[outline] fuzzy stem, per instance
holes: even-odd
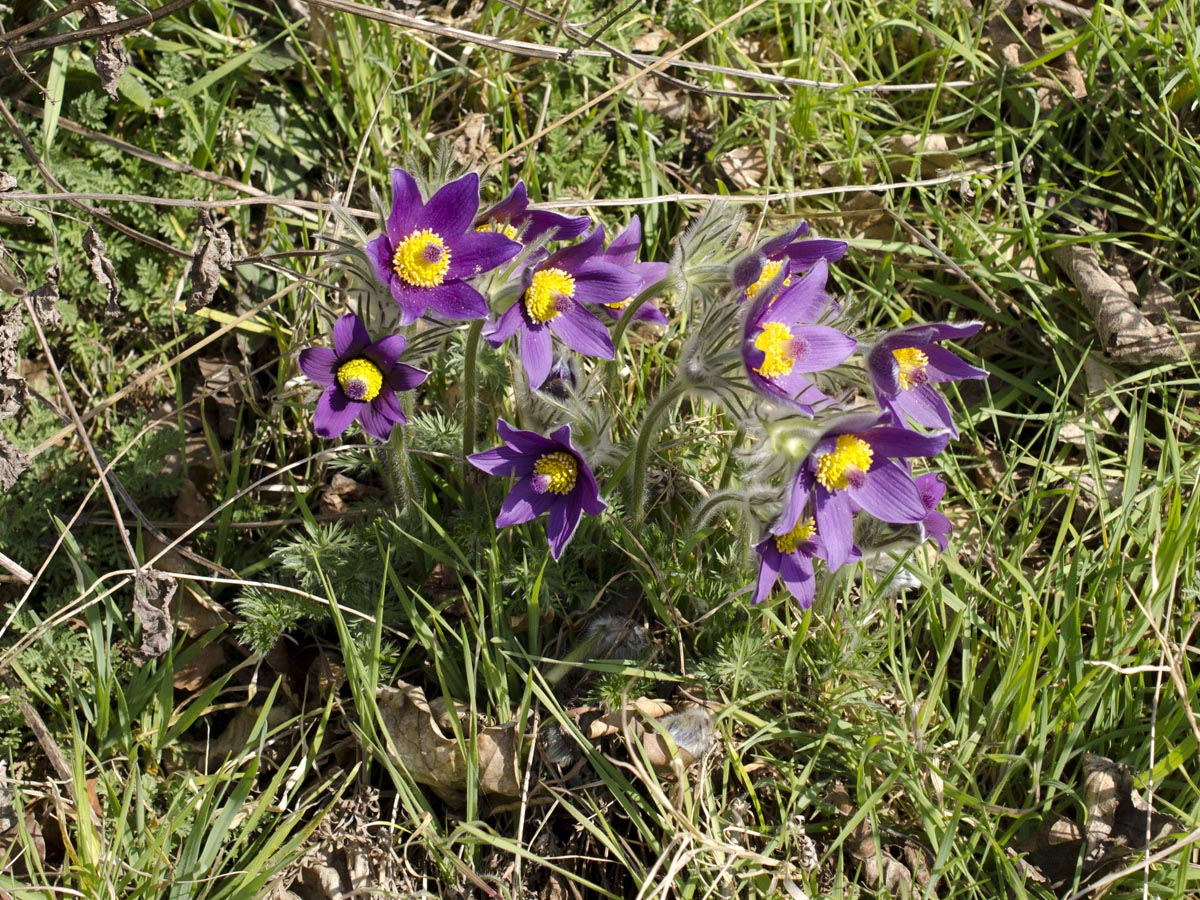
[[[688,388],[688,382],[677,377],[656,399],[647,412],[643,420],[637,442],[632,455],[632,477],[631,512],[634,526],[638,527],[642,524],[644,516],[644,485],[646,468],[649,456],[654,444],[654,439],[660,429],[657,421],[671,410]]]
[[[414,479],[411,462],[406,446],[405,431],[402,426],[394,426],[388,442],[382,447],[382,473],[392,500],[407,516],[415,500]]]
[[[471,321],[467,334],[464,358],[464,403],[462,441],[464,465],[467,458],[473,453],[475,444],[477,394],[477,370],[476,361],[480,339],[485,319]]]

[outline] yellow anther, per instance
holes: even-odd
[[[747,299],[753,299],[757,293],[775,277],[786,262],[782,260],[768,260],[764,265],[762,272],[758,280],[746,288],[745,294]],[[791,282],[790,275],[783,280],[782,287],[789,286]]]
[[[787,375],[792,371],[795,361],[792,349],[793,335],[787,326],[779,322],[769,322],[754,341],[754,347],[764,353],[763,362],[753,370],[767,379],[776,379]]]
[[[502,223],[487,222],[475,228],[475,231],[481,233],[500,233],[512,240],[517,240],[519,232],[517,228],[510,224],[506,223]]]
[[[792,530],[785,534],[774,536],[776,547],[781,554],[788,554],[794,552],[799,544],[808,540],[816,533],[815,519],[811,518],[799,520]]]
[[[868,472],[873,459],[873,450],[867,442],[850,434],[838,435],[836,446],[832,452],[821,455],[817,461],[816,480],[830,491],[844,489],[850,485],[849,473],[854,472]]]
[[[892,353],[899,366],[898,382],[901,389],[907,391],[926,383],[928,379],[926,370],[929,360],[927,354],[916,348],[909,348],[894,349]]]
[[[408,285],[416,287],[436,287],[443,283],[451,262],[450,248],[446,246],[441,236],[427,229],[412,232],[397,245],[393,257],[393,269],[399,278]]]
[[[542,476],[545,486],[545,490],[558,494],[567,494],[575,487],[578,473],[578,463],[576,458],[570,453],[563,451],[556,451],[540,457],[535,464],[534,471],[537,475]]]
[[[358,358],[345,363],[337,369],[336,378],[344,393],[352,400],[360,402],[370,402],[379,395],[383,382],[382,371],[373,363],[366,359]]]
[[[555,268],[539,270],[533,275],[531,283],[525,293],[523,303],[529,316],[536,324],[543,324],[556,318],[561,312],[559,304],[561,298],[573,298],[575,286],[574,278],[565,271]]]

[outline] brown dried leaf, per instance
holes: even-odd
[[[232,267],[231,237],[224,229],[217,227],[208,211],[202,209],[200,219],[204,240],[203,247],[194,255],[190,271],[191,289],[186,308],[188,312],[195,312],[211,303],[220,285],[221,272]]]
[[[767,176],[767,163],[765,151],[760,145],[735,148],[719,159],[718,166],[734,188],[743,190],[760,187]]]
[[[56,263],[46,272],[46,281],[28,295],[29,299],[40,322],[48,327],[57,328],[61,326],[61,317],[55,305],[59,299],[59,283],[61,276],[61,269]]]
[[[23,471],[30,465],[31,459],[28,454],[0,438],[0,490],[8,491],[16,481]]]
[[[0,192],[6,192],[12,190],[17,186],[18,182],[16,178],[7,172],[3,171],[0,171]]]
[[[0,314],[0,420],[15,416],[24,405],[26,394],[26,385],[21,373],[17,347],[23,328],[21,309],[20,305]]]
[[[96,53],[93,59],[94,67],[103,88],[112,99],[117,99],[118,94],[117,83],[131,60],[119,34],[102,35],[98,41]],[[96,2],[84,10],[88,25],[110,24],[117,21],[117,11],[114,6],[108,3]]]
[[[401,682],[398,687],[380,687],[377,696],[382,721],[392,739],[400,762],[415,781],[428,786],[449,802],[458,802],[467,784],[468,771],[467,762],[455,737],[444,700],[428,701],[420,688]],[[479,788],[486,794],[514,797],[520,794],[518,739],[515,722],[504,725],[478,728],[475,750],[478,764]],[[454,715],[465,725],[466,713],[455,708]]]
[[[84,253],[93,274],[98,283],[106,289],[107,298],[106,313],[111,316],[120,315],[120,310],[117,300],[120,292],[120,288],[112,262],[106,255],[107,247],[93,226],[89,225],[83,240]]]
[[[626,707],[609,712],[590,722],[587,727],[587,736],[593,740],[621,733],[624,724],[635,720],[640,715],[649,718],[658,719],[673,712],[673,707],[661,700],[639,697]],[[573,714],[590,711],[586,710],[573,711]]]
[[[170,647],[174,634],[169,606],[177,591],[177,581],[171,576],[147,568],[140,571],[135,579],[133,610],[142,628],[142,643],[134,655],[134,661],[140,665],[167,652]]]
[[[870,887],[883,887],[889,894],[906,898],[912,895],[913,875],[909,868],[886,853],[878,853],[875,835],[869,820],[865,817],[854,829],[844,845],[851,858],[861,866],[864,881]],[[839,782],[835,782],[826,799],[837,808],[844,825],[854,817],[855,809],[846,788]]]
[[[225,662],[225,654],[219,643],[214,642],[204,646],[186,663],[178,667],[173,676],[173,688],[191,692],[199,689],[207,683],[210,675]]]
[[[1006,4],[995,4],[986,23],[986,32],[991,41],[993,57],[1003,66],[1009,68],[1025,68],[1044,56],[1045,50],[1042,34],[1045,18],[1040,4],[1023,0],[1010,0]],[[1044,68],[1054,70],[1050,75],[1037,76],[1039,105],[1043,111],[1048,111],[1058,105],[1065,93],[1077,99],[1087,97],[1087,90],[1082,71],[1072,50],[1068,50],[1050,59]]]

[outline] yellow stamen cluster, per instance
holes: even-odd
[[[816,532],[815,519],[811,518],[799,520],[792,530],[785,534],[775,536],[776,549],[783,554],[789,554],[794,552],[800,544],[810,539]]]
[[[443,283],[451,262],[450,248],[446,246],[441,236],[428,229],[422,229],[413,232],[397,244],[392,261],[394,273],[407,285],[415,287],[436,287]]]
[[[745,295],[747,299],[751,299],[776,276],[784,264],[785,260],[768,260],[765,264],[758,280],[746,288]],[[783,280],[782,287],[789,286],[791,282],[790,275]]]
[[[779,322],[769,322],[755,339],[754,347],[764,353],[763,362],[753,370],[765,378],[773,379],[789,375],[794,366],[795,358],[792,353],[793,336],[788,326]]]
[[[343,391],[350,399],[361,402],[370,402],[379,395],[383,382],[382,371],[373,363],[366,359],[358,358],[345,363],[337,369],[336,378]]]
[[[518,229],[509,223],[500,223],[488,222],[474,228],[477,233],[500,233],[512,240],[517,240],[519,233]]]
[[[891,351],[899,366],[898,382],[901,389],[907,391],[926,383],[927,379],[925,369],[929,362],[927,354],[916,348],[902,348]]]
[[[560,495],[569,493],[575,486],[578,473],[578,462],[572,454],[564,451],[556,451],[540,457],[534,465],[534,471],[537,475],[544,476],[547,490]]]
[[[606,308],[616,311],[623,310],[633,299],[632,295],[618,302],[605,304]]]
[[[575,287],[575,280],[569,273],[557,268],[541,269],[533,275],[531,283],[524,295],[524,306],[530,318],[537,324],[543,324],[556,318],[561,312],[559,305],[560,298],[573,298]]]
[[[848,475],[851,471],[868,472],[873,459],[873,450],[867,442],[850,434],[838,435],[836,446],[832,452],[821,455],[817,461],[816,480],[830,491],[845,489],[850,483]]]

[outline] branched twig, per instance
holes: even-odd
[[[113,34],[136,31],[186,8],[196,0],[170,0],[162,6],[146,14],[110,23],[91,26],[60,34],[13,43],[10,37],[0,41],[0,50],[15,56],[22,55],[41,50]]]

